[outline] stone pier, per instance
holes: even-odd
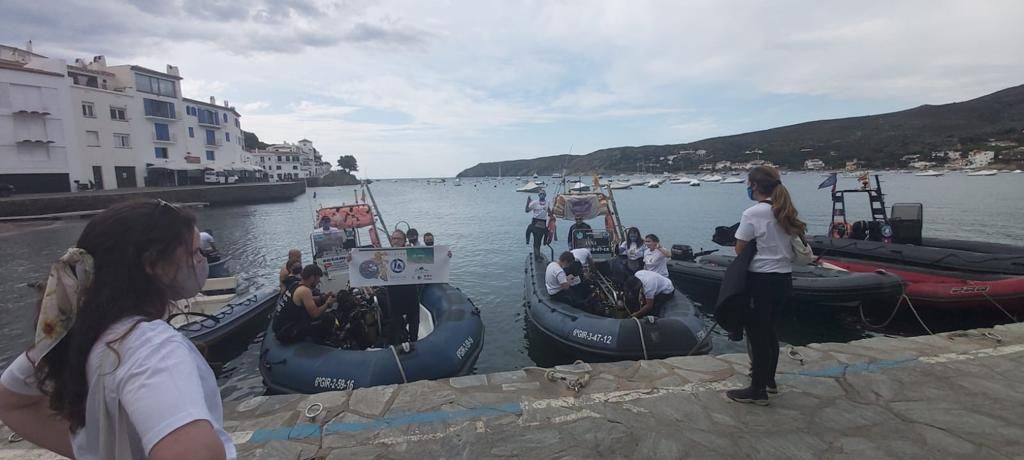
[[[225,406],[226,428],[234,436],[241,458],[277,459],[282,458],[482,458],[505,457],[548,458],[775,458],[798,459],[866,458],[1023,458],[1024,442],[1024,323],[1007,326],[911,338],[880,337],[843,344],[816,344],[782,349],[779,368],[780,393],[765,407],[734,403],[723,397],[724,390],[746,386],[749,364],[746,355],[724,355],[601,364],[580,363],[548,370],[537,368],[332,393],[259,397]],[[21,442],[4,444],[0,458],[51,458]]]

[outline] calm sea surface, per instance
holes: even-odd
[[[452,284],[462,288],[482,310],[487,339],[476,370],[482,373],[513,369],[534,364],[549,365],[572,359],[555,353],[525,325],[522,285],[524,256],[528,251],[523,232],[529,220],[523,209],[527,195],[513,190],[524,181],[467,179],[457,188],[450,179],[447,184],[427,184],[424,180],[378,181],[371,186],[386,223],[391,227],[403,220],[421,232],[434,232],[437,243],[453,246]],[[925,235],[1018,244],[1024,239],[1024,175],[999,174],[993,177],[969,177],[960,174],[931,178],[889,174],[881,176],[888,203],[909,202],[925,203]],[[289,248],[302,248],[306,261],[311,260],[308,235],[315,207],[352,202],[354,187],[311,189],[293,202],[199,209],[200,227],[212,229],[222,251],[233,255],[234,270],[247,281],[272,284]],[[743,184],[705,184],[700,187],[665,184],[659,189],[637,188],[615,192],[623,223],[660,236],[665,247],[675,243],[689,244],[696,249],[717,247],[709,240],[715,226],[735,224],[741,212],[750,205]],[[86,221],[68,221],[0,234],[0,314],[0,363],[4,366],[31,343],[34,314],[34,293],[24,283],[45,280],[49,264],[76,240]],[[783,341],[795,344],[823,341],[850,341],[870,334],[862,329],[857,311],[825,311],[806,308],[787,314],[781,326]],[[256,364],[260,337],[257,329],[216,365],[225,399],[233,399],[263,392]],[[830,216],[829,192],[815,188],[824,178],[817,174],[791,174],[784,177],[804,220],[811,224],[811,233],[823,233]],[[866,196],[861,200],[847,200],[851,218],[869,218]],[[744,348],[715,335],[715,353],[738,352]],[[919,327],[903,324],[886,333],[920,334]],[[568,223],[560,223],[556,250],[563,249]],[[840,187],[855,188],[855,178],[840,178]],[[558,187],[548,186],[552,196]]]

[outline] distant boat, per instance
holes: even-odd
[[[723,180],[722,176],[709,174],[700,178],[700,181],[705,182],[720,182]]]
[[[629,181],[630,186],[642,186],[648,184],[649,181],[645,179],[639,178],[638,179],[634,179]]]
[[[691,179],[688,185],[692,187],[698,187],[702,184],[701,183],[699,180],[695,179]]]
[[[915,176],[924,177],[939,177],[944,175],[947,171],[941,171],[928,170],[920,172],[914,174]]]
[[[1010,173],[1015,174],[1019,174],[1024,173],[1024,171],[1017,169],[1018,170],[1014,170]]]
[[[551,175],[551,178],[555,179],[562,178],[562,175],[558,173],[555,173]]]
[[[631,189],[631,184],[627,182],[614,182],[609,185],[609,188],[613,190],[620,190]]]
[[[681,176],[683,177],[678,177],[673,179],[668,182],[671,184],[679,184],[684,185],[688,184],[692,181],[695,180],[685,176]]]
[[[543,186],[532,181],[515,190],[518,192],[529,193],[535,193],[543,190]]]
[[[996,170],[979,170],[981,171],[976,171],[967,173],[967,176],[994,176],[996,175],[1000,172]]]
[[[457,186],[461,186],[461,180],[460,178],[456,178],[454,182],[454,185]]]
[[[570,187],[570,191],[572,192],[579,193],[584,192],[588,192],[592,189],[586,184],[581,182],[577,182],[576,184]]]
[[[743,183],[746,181],[744,179],[736,177],[732,177],[724,179],[720,182],[723,184],[738,184]]]
[[[661,184],[661,181],[656,180],[652,180],[646,184],[646,187],[651,188],[659,188]]]

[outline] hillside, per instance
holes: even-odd
[[[967,101],[940,105],[926,105],[906,110],[884,114],[808,122],[760,131],[706,139],[684,144],[619,147],[598,150],[585,155],[560,155],[527,160],[481,163],[462,171],[459,176],[498,176],[499,165],[503,176],[520,176],[558,172],[563,169],[570,173],[634,172],[639,162],[647,163],[654,172],[691,170],[708,161],[747,161],[751,159],[747,151],[757,149],[762,151],[760,157],[782,166],[798,169],[807,158],[820,158],[831,167],[841,167],[847,160],[859,159],[870,167],[901,167],[900,157],[911,154],[925,154],[939,150],[966,150],[985,147],[989,139],[1006,140],[1024,144],[1024,84]]]
[[[351,174],[345,171],[339,170],[332,170],[327,175],[322,178],[311,178],[307,180],[308,187],[328,187],[358,185],[360,181]]]

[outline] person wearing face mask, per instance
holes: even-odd
[[[220,393],[213,372],[194,345],[165,321],[175,301],[195,296],[205,282],[208,266],[200,250],[199,234],[192,213],[157,199],[115,204],[90,220],[74,246],[52,266],[40,308],[33,345],[13,361],[0,377],[0,420],[29,442],[67,457],[83,459],[143,458],[160,459],[220,459],[237,457],[234,445],[223,427]]]
[[[643,258],[643,270],[652,271],[661,275],[666,278],[670,277],[667,267],[667,260],[671,255],[671,251],[661,246],[659,237],[654,234],[647,234],[644,239],[645,247]]]
[[[752,360],[751,384],[748,388],[726,391],[727,397],[738,402],[768,405],[768,393],[778,392],[775,377],[779,354],[779,343],[775,327],[780,311],[787,301],[792,288],[792,260],[794,256],[792,242],[794,237],[804,238],[806,224],[800,220],[791,198],[776,169],[764,166],[752,168],[748,176],[747,197],[757,203],[744,211],[735,234],[737,255],[741,254],[752,242],[756,242],[756,251],[747,269],[746,287],[751,300],[751,308],[745,310],[743,321]]]
[[[334,298],[333,292],[323,296],[314,295],[314,290],[320,282],[323,272],[321,268],[313,263],[302,268],[300,275],[301,282],[291,284],[281,296],[279,303],[279,308],[273,322],[273,331],[277,339],[283,343],[295,343],[309,338],[315,341],[322,341],[328,337],[334,325],[328,317],[326,321],[320,321],[325,312],[330,306]]]
[[[619,257],[610,261],[610,268],[613,279],[622,284],[635,272],[644,268],[644,258],[646,247],[642,236],[638,228],[634,227],[630,227],[625,231],[626,239],[618,245],[618,253]]]
[[[433,233],[427,232],[423,234],[423,242],[424,246],[429,247],[434,246],[434,238]],[[447,253],[448,257],[452,258],[452,253],[450,249]]]
[[[547,233],[547,219],[550,214],[546,200],[546,193],[542,191],[538,195],[538,201],[533,201],[528,197],[526,205],[525,212],[531,214],[531,222],[526,231],[526,240],[528,244],[532,235],[533,241],[533,252],[535,260],[539,261],[543,259],[541,255],[540,248]]]

